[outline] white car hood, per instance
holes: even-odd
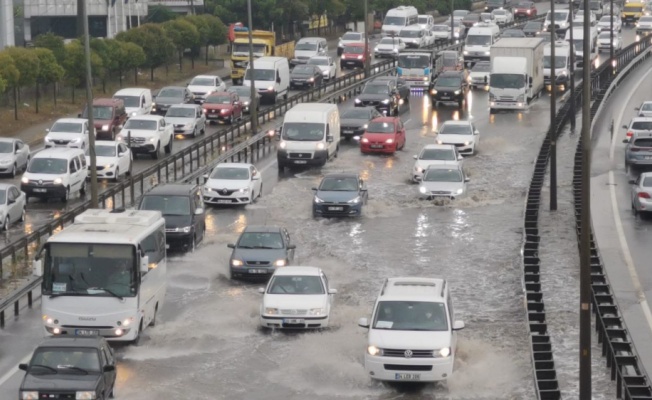
[[[165,117],[165,120],[167,124],[180,125],[192,124],[195,122],[195,118],[185,117]]]
[[[328,296],[324,294],[320,295],[309,295],[287,294],[265,294],[263,300],[263,308],[294,309],[303,309],[326,308]]]
[[[319,69],[323,72],[329,72],[330,70],[330,66],[326,65],[318,65]]]
[[[362,43],[364,42],[364,38],[361,39],[363,40],[340,40],[338,43],[338,47],[342,47],[347,45],[350,44],[358,43]]]
[[[390,44],[379,44],[375,47],[379,50],[392,50],[400,48],[396,45]]]
[[[81,133],[76,133],[56,132],[49,132],[45,137],[57,140],[71,140],[79,138],[83,138],[83,134]]]
[[[192,85],[188,85],[188,90],[194,93],[196,92],[199,93],[207,93],[212,92],[217,90],[217,87],[213,86]]]
[[[36,181],[40,180],[47,181],[52,181],[56,179],[57,178],[62,178],[67,174],[53,174],[35,173],[25,172],[22,177],[26,177],[30,180],[34,180]]]
[[[419,43],[421,42],[421,38],[405,38],[401,37],[402,41],[406,43]]]
[[[123,128],[121,132],[121,136],[126,139],[128,136],[127,132],[131,132],[131,137],[147,137],[145,138],[153,137],[158,135],[158,131],[154,130],[141,130],[135,129]]]
[[[219,179],[208,179],[205,185],[209,188],[214,189],[232,189],[230,190],[238,189],[249,188],[250,180],[241,180]]]
[[[103,165],[116,164],[118,160],[116,157],[102,156],[96,156],[96,165],[101,166]],[[86,155],[87,162],[90,167],[90,157]]]
[[[432,31],[433,36],[436,38],[448,38],[450,35],[449,31]]]
[[[0,153],[0,162],[5,161],[9,161],[13,162],[15,159],[15,155],[11,153]]]
[[[471,143],[475,141],[474,135],[449,134],[438,134],[436,138],[437,141],[441,141],[442,143],[451,144],[459,144],[467,142]]]
[[[317,145],[321,141],[282,141],[282,143],[285,143],[285,149],[287,152],[304,151],[313,152],[318,150]]]
[[[472,79],[477,77],[482,78],[486,76],[487,78],[487,82],[489,82],[489,80],[490,72],[483,72],[475,71],[471,71],[469,74],[469,75]]]
[[[370,329],[368,338],[369,345],[373,345],[379,348],[388,349],[432,350],[439,349],[451,346],[451,342],[452,336],[450,331],[406,331],[398,330]]]

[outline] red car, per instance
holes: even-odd
[[[202,106],[206,119],[211,122],[219,120],[227,122],[231,124],[236,120],[242,118],[243,112],[243,105],[236,93],[228,92],[213,92],[207,96]]]
[[[373,153],[394,154],[396,151],[404,148],[406,141],[406,135],[405,128],[399,117],[379,117],[372,120],[368,125],[360,140],[360,149],[362,153]]]
[[[351,68],[356,68],[354,67],[364,68],[365,62],[367,59],[371,59],[372,55],[369,47],[365,50],[365,43],[352,43],[346,45],[343,49],[340,62],[340,69]]]
[[[518,3],[514,9],[514,19],[521,18],[527,18],[532,17],[537,15],[537,9],[534,2],[528,1],[525,1]]]

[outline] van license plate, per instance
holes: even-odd
[[[47,191],[47,189],[40,188],[36,188],[32,190],[36,193],[46,193]]]
[[[294,160],[293,162],[296,164],[307,164],[307,161],[305,160]]]
[[[284,319],[283,322],[285,324],[303,324],[305,323],[304,319]]]
[[[416,381],[420,380],[420,374],[400,373],[396,373],[395,375],[395,379],[397,380],[412,381]]]
[[[99,335],[99,330],[78,329],[77,329],[75,331],[75,335],[80,336],[95,336]]]

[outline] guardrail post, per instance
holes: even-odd
[[[123,184],[121,192],[121,207],[126,208],[125,201],[125,188]]]
[[[0,310],[0,328],[4,328],[5,326],[5,312],[4,310]]]
[[[182,155],[181,160],[182,176],[185,176],[185,156],[184,158]],[[190,152],[191,169],[192,171],[192,152]],[[175,174],[176,176],[176,171],[177,169],[175,167]],[[175,176],[175,181],[177,180]]]
[[[157,182],[160,183],[161,181],[161,171],[160,167],[158,168],[157,169]]]
[[[28,307],[31,308],[32,308],[33,304],[33,292],[31,290],[27,293],[28,303]]]

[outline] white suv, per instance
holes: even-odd
[[[71,147],[85,149],[88,147],[89,140],[88,136],[89,130],[88,120],[80,118],[62,118],[55,122],[50,129],[46,130],[48,132],[44,139],[45,148],[58,147]]]
[[[158,159],[162,148],[166,154],[170,154],[172,150],[174,131],[174,127],[172,123],[166,123],[164,116],[154,115],[141,115],[132,117],[126,122],[121,132],[117,137],[117,140],[125,142],[131,149],[133,154],[142,153],[148,154],[154,159]]]
[[[464,322],[454,320],[452,302],[447,281],[439,278],[404,278],[388,278],[383,285],[374,306],[371,324],[366,317],[359,320],[359,326],[369,329],[367,349],[365,353],[365,370],[372,379],[384,381],[412,381],[427,382],[442,381],[447,379],[452,375],[457,342],[456,331],[464,328]]]

